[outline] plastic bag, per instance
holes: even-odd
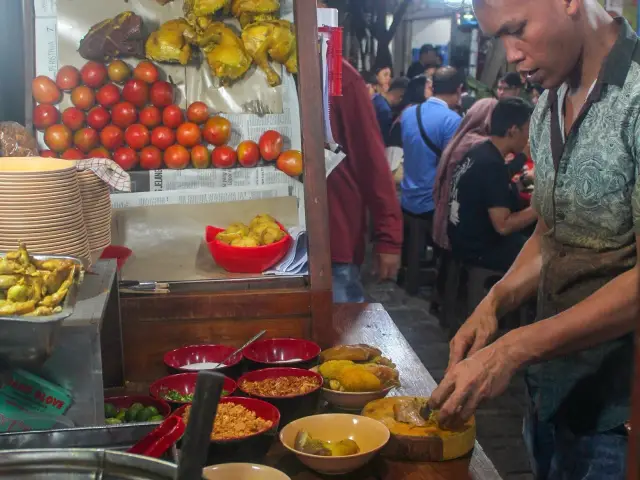
[[[25,157],[38,156],[38,147],[37,142],[33,134],[28,131],[25,127],[16,122],[0,122],[0,156],[9,157]]]

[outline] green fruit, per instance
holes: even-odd
[[[150,411],[152,414],[152,416],[158,416],[159,414],[159,413],[158,409],[154,406],[150,406],[145,408]]]
[[[137,415],[135,420],[139,422],[147,422],[153,415],[154,417],[152,410],[151,412],[149,408],[143,408],[145,409],[139,411]]]
[[[164,421],[164,417],[161,415],[156,415],[148,419],[149,422],[158,422]]]
[[[137,415],[145,408],[142,404],[138,403],[134,403],[129,407],[126,418],[128,422],[131,422],[136,421]]]
[[[126,408],[122,408],[124,409],[120,409],[116,415],[115,418],[123,422],[124,422],[126,418],[127,410]]]
[[[115,406],[109,403],[104,404],[104,409],[105,417],[108,418],[114,418],[117,414],[118,412]]]
[[[105,424],[110,425],[121,424],[123,423],[122,420],[121,420],[117,418],[108,418],[105,420]]]

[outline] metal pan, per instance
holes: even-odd
[[[0,316],[0,372],[3,368],[14,367],[33,367],[40,366],[52,353],[57,333],[64,320],[73,314],[77,298],[78,285],[82,280],[85,266],[82,260],[73,256],[51,255],[33,255],[32,257],[38,260],[61,259],[73,261],[79,266],[77,281],[72,284],[65,298],[61,312],[49,316],[35,317],[11,316]],[[6,253],[0,251],[0,258],[4,258]]]

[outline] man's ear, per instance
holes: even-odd
[[[515,125],[512,125],[507,131],[507,135],[505,135],[509,138],[512,138],[518,134],[519,132],[519,127]]]

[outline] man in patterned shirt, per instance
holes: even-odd
[[[533,82],[549,90],[541,97],[531,121],[531,149],[536,168],[536,187],[533,204],[539,216],[536,232],[524,246],[512,268],[480,304],[451,342],[450,361],[446,376],[432,396],[432,408],[440,408],[440,421],[451,424],[471,416],[481,400],[501,394],[518,368],[525,368],[531,410],[525,419],[525,438],[537,479],[624,479],[627,442],[624,422],[629,418],[633,344],[631,334],[639,316],[639,272],[636,266],[638,233],[640,229],[640,193],[639,170],[640,148],[640,48],[637,36],[624,19],[612,19],[596,0],[542,0],[535,2],[516,0],[475,0],[476,15],[484,32],[503,40],[508,59]],[[512,331],[490,344],[498,330],[498,318],[538,294],[538,321]]]

